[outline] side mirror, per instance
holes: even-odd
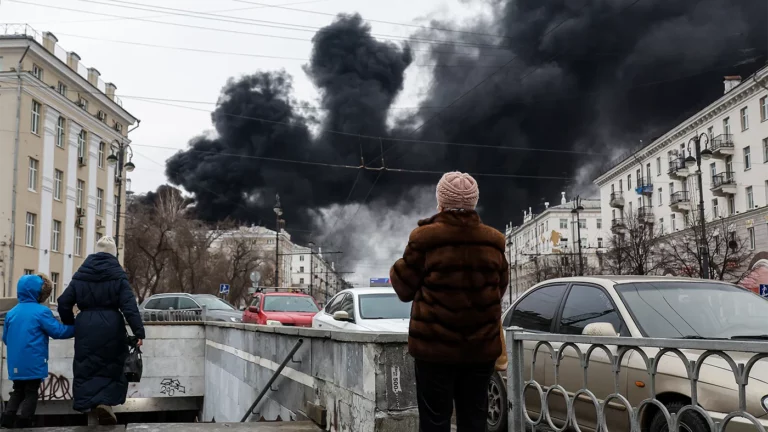
[[[589,336],[611,337],[615,337],[619,336],[612,324],[607,322],[595,322],[587,325],[582,331],[582,335]]]
[[[346,311],[338,311],[333,314],[333,319],[337,321],[347,322],[351,321],[349,315]]]

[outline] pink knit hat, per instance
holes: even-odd
[[[477,204],[479,197],[479,191],[477,183],[474,178],[467,174],[459,172],[450,172],[443,175],[436,188],[436,195],[438,204],[438,208],[443,210],[454,209],[474,210]]]

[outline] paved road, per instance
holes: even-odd
[[[262,422],[256,423],[250,422],[248,423],[205,423],[147,424],[132,424],[107,427],[103,426],[82,426],[52,427],[33,429],[29,431],[48,432],[225,432],[318,432],[322,430],[310,422]]]

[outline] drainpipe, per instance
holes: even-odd
[[[15,254],[16,220],[17,195],[18,177],[18,165],[20,142],[20,127],[22,87],[22,63],[30,48],[29,43],[19,61],[17,67],[17,77],[18,81],[17,98],[16,127],[15,136],[14,151],[13,155],[14,159],[12,197],[11,222],[10,252],[9,259],[9,282],[7,286],[12,286]],[[6,286],[3,287],[3,298],[8,296]]]

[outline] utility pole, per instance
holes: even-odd
[[[579,275],[584,277],[584,266],[582,248],[582,243],[580,233],[580,211],[585,210],[581,203],[580,195],[575,197],[572,213],[576,216],[578,246],[579,268]]]
[[[314,299],[314,265],[313,261],[314,249],[315,244],[313,242],[309,242],[308,247],[309,245],[310,251],[310,264],[309,262],[310,270],[310,279],[309,292],[310,296]]]
[[[275,286],[278,287],[282,286],[280,283],[279,275],[280,259],[279,248],[280,242],[281,216],[283,212],[280,202],[279,194],[276,194],[276,203],[273,209],[276,215],[276,237],[275,256],[276,260],[275,265]],[[277,291],[277,288],[274,290]]]
[[[705,137],[707,141],[705,144],[709,144],[709,137],[705,132],[689,140],[689,155],[685,160],[685,164],[689,170],[695,166],[698,168],[697,178],[699,197],[698,210],[700,221],[700,227],[701,231],[699,248],[700,252],[700,277],[703,279],[709,279],[709,254],[706,234],[702,174],[701,165],[703,160],[709,160],[712,156],[712,152],[709,148],[701,149],[701,137]],[[690,143],[694,142],[696,158],[692,156],[690,150]]]
[[[507,234],[508,257],[508,263],[509,269],[508,273],[511,278],[512,272],[512,247],[513,243],[511,238],[511,234]],[[509,283],[508,290],[509,302],[511,307],[513,301],[512,294],[512,290],[511,283]]]

